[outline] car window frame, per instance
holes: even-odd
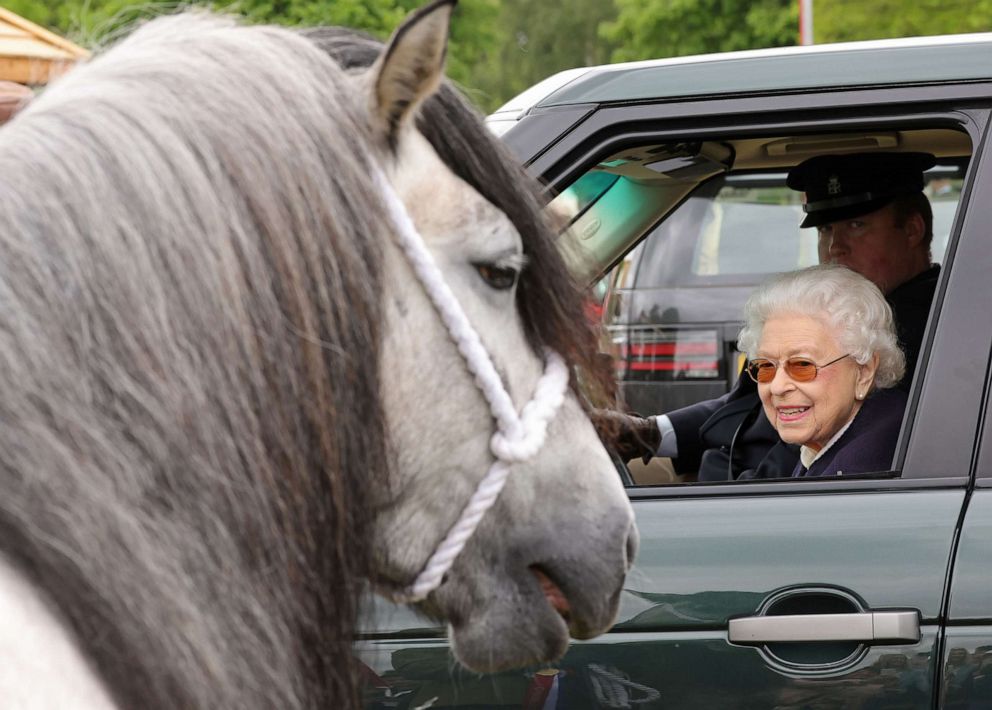
[[[797,490],[845,490],[966,485],[973,474],[977,431],[969,425],[956,432],[939,462],[923,442],[923,434],[951,410],[955,421],[978,422],[983,410],[984,396],[976,397],[974,383],[962,401],[966,404],[948,410],[953,403],[946,391],[950,371],[958,370],[956,356],[936,341],[963,337],[976,348],[959,364],[985,385],[989,347],[980,348],[980,340],[992,338],[992,322],[984,337],[965,337],[960,314],[941,315],[946,300],[960,305],[966,277],[949,286],[951,273],[975,271],[958,254],[963,233],[981,232],[979,214],[987,214],[986,223],[992,222],[992,205],[972,198],[976,183],[992,187],[992,169],[983,158],[992,104],[992,83],[979,86],[927,87],[927,92],[903,88],[757,98],[751,97],[618,107],[602,106],[532,164],[532,169],[546,168],[542,176],[553,190],[561,187],[603,156],[625,144],[680,140],[783,133],[947,127],[967,132],[973,149],[920,356],[920,374],[914,383],[893,463],[898,478],[761,483],[680,484],[627,489],[632,498],[680,495],[739,495],[743,493],[793,493]],[[931,373],[926,370],[936,343],[939,360],[953,364]],[[964,251],[975,252],[981,237],[975,235],[965,240]],[[961,386],[950,388],[961,394]]]

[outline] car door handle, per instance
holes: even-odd
[[[920,638],[920,624],[918,611],[887,611],[882,612],[767,616],[758,616],[734,619],[729,622],[728,638],[730,642],[745,645],[756,645],[781,642],[831,642],[838,641],[883,642],[918,642]]]

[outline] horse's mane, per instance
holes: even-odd
[[[612,403],[616,393],[616,382],[611,363],[600,356],[595,326],[584,312],[582,305],[586,292],[568,270],[543,211],[539,185],[522,169],[503,144],[486,129],[481,116],[447,80],[435,95],[426,101],[420,110],[417,126],[450,169],[508,216],[521,236],[528,263],[521,275],[517,300],[531,344],[539,351],[543,345],[563,354],[579,373],[583,402],[603,405]],[[384,47],[380,42],[361,32],[341,27],[319,27],[303,30],[304,34],[332,56],[344,69],[365,69],[377,59]]]
[[[375,369],[380,345],[380,256],[376,245],[386,238],[377,196],[369,191],[365,132],[348,96],[350,81],[327,55],[293,32],[263,28],[236,28],[231,20],[186,15],[151,22],[104,56],[73,71],[0,131],[0,551],[50,596],[122,708],[281,708],[358,706],[361,694],[350,661],[360,582],[366,571],[376,481],[385,481],[384,424]]]

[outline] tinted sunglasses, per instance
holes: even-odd
[[[818,365],[806,358],[798,357],[792,357],[780,364],[768,359],[759,358],[750,361],[746,368],[750,377],[757,383],[769,383],[775,378],[777,371],[780,366],[784,368],[787,375],[796,382],[810,382],[816,378],[820,369],[827,367],[849,356],[849,354],[845,354],[823,365]]]

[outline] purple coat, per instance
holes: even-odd
[[[886,389],[873,392],[865,401],[849,427],[824,455],[815,461],[808,471],[799,462],[793,472],[792,477],[813,477],[890,471],[896,443],[901,426],[907,397],[902,390]]]

